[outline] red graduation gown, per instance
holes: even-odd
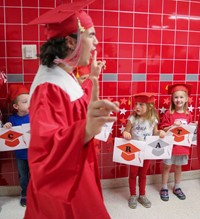
[[[36,87],[32,95],[30,107],[31,137],[29,152],[29,162],[31,174],[30,182],[28,187],[27,202],[27,206],[24,219],[105,219],[110,218],[104,205],[102,196],[95,149],[92,141],[84,146],[84,138],[86,119],[86,111],[89,100],[88,95],[84,94],[79,98],[73,98],[69,95],[60,86],[47,82]],[[91,90],[92,84],[89,79],[85,84]]]

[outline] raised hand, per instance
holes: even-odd
[[[103,68],[104,70],[106,67],[106,62],[105,60],[101,61],[98,60],[97,62],[97,52],[95,49],[93,57],[91,64],[91,70],[90,77],[96,77],[98,78]]]
[[[98,81],[96,77],[92,78],[93,86],[92,90],[92,94],[90,102],[88,106],[87,116],[86,123],[85,142],[86,143],[97,134],[100,133],[102,126],[107,122],[113,122],[117,120],[117,117],[115,116],[110,116],[110,113],[113,112],[118,112],[119,110],[119,103],[117,102],[111,102],[107,100],[99,100],[99,92]]]

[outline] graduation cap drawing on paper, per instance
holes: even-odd
[[[0,134],[0,138],[5,140],[5,145],[10,146],[8,147],[13,147],[17,146],[20,142],[18,138],[24,134],[11,130],[10,130],[6,132],[1,135]]]
[[[174,137],[174,141],[179,142],[183,141],[185,139],[185,135],[187,135],[191,133],[189,132],[185,129],[183,127],[179,126],[179,127],[174,128],[170,130],[173,134]]]
[[[140,152],[141,150],[132,144],[131,143],[127,143],[119,146],[116,146],[121,150],[122,150],[121,156],[124,160],[129,161],[134,160],[135,158],[135,153]]]
[[[159,156],[163,154],[164,152],[164,148],[170,145],[164,141],[160,139],[157,140],[149,144],[147,144],[153,148],[152,150],[152,154],[156,156]]]

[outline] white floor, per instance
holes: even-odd
[[[144,208],[139,202],[136,209],[130,209],[127,204],[127,200],[129,196],[129,192],[128,187],[126,187],[115,189],[103,189],[104,199],[105,203],[112,219],[127,219],[131,218],[150,219],[200,219],[200,178],[195,180],[182,181],[182,189],[187,196],[186,200],[179,200],[172,192],[172,184],[170,184],[169,191],[170,199],[168,202],[164,202],[160,199],[159,194],[160,185],[156,184],[147,186],[147,195],[152,203],[152,207],[148,209]],[[0,219],[23,219],[25,208],[21,207],[19,204],[20,197],[4,197],[0,196]]]

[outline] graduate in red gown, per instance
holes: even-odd
[[[96,37],[92,19],[81,9],[94,0],[79,2],[61,5],[34,20],[31,24],[46,24],[45,28],[46,32],[47,40],[42,46],[40,50],[40,56],[41,64],[35,77],[30,92],[30,111],[31,137],[28,157],[31,175],[28,191],[27,202],[27,207],[24,219],[106,219],[110,217],[104,205],[102,194],[95,150],[93,142],[93,138],[101,129],[105,122],[115,121],[116,117],[109,116],[111,111],[118,112],[118,103],[105,100],[98,100],[98,83],[97,79],[101,70],[105,63],[102,61],[95,60],[97,55],[95,51],[98,42]],[[81,87],[72,72],[76,66],[87,66],[90,62],[92,56],[93,58],[90,76],[84,83],[83,87]]]

